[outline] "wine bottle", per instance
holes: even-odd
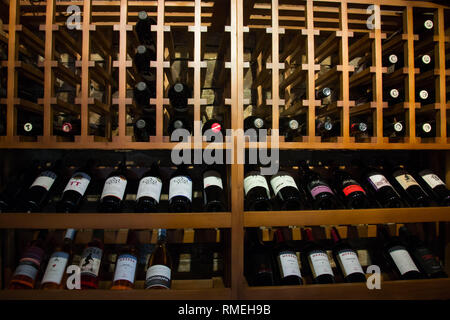
[[[417,182],[412,175],[410,175],[403,165],[399,165],[392,169],[392,175],[395,179],[400,187],[404,192],[407,196],[410,203],[413,207],[422,207],[429,206],[429,198],[428,196]]]
[[[169,88],[168,96],[169,98],[170,103],[173,109],[177,112],[186,112],[188,109],[188,99],[192,97],[192,93],[190,88],[185,83],[177,82]]]
[[[134,124],[134,132],[135,138],[137,142],[149,142],[150,138],[150,136],[154,136],[156,133],[156,122],[154,118],[154,117],[147,115],[143,115],[142,117],[138,118]]]
[[[208,166],[203,173],[203,187],[204,209],[207,212],[222,212],[226,211],[225,198],[225,194],[223,186],[222,178],[219,167],[215,166]]]
[[[386,66],[388,71],[387,73],[389,74],[394,72],[394,71],[399,69],[403,64],[403,62],[400,56],[395,53],[390,53],[392,54],[385,55],[383,58],[383,66]]]
[[[434,103],[435,99],[434,92],[435,91],[430,89],[424,88],[417,88],[416,91],[416,102],[420,102],[422,106]]]
[[[434,119],[429,121],[419,121],[416,125],[416,135],[423,138],[432,137],[436,136],[436,130],[435,123]]]
[[[422,278],[422,275],[417,267],[414,262],[406,248],[403,244],[398,237],[392,237],[386,225],[381,228],[381,237],[383,245],[383,254],[389,265],[397,275],[400,278],[404,280],[417,279]]]
[[[267,182],[266,178],[262,175],[256,166],[247,166],[244,181],[245,205],[246,209],[252,211],[267,211],[273,209],[270,201],[270,191]]]
[[[391,184],[387,179],[380,171],[375,168],[371,168],[369,167],[364,175],[366,181],[370,184],[367,185],[370,186],[378,202],[382,207],[387,208],[399,208],[403,206],[403,204],[398,194],[395,190]]]
[[[319,90],[316,91],[316,99],[323,99],[330,96],[332,92],[332,90],[328,87],[324,87]]]
[[[54,122],[53,125],[53,134],[58,136],[71,137],[78,135],[80,135],[81,129],[81,123],[80,119],[65,119],[64,121],[60,122]]]
[[[138,247],[137,249],[138,242],[137,235],[134,230],[129,230],[128,235],[127,242],[126,246],[122,248],[120,253],[117,259],[113,281],[111,289],[114,290],[129,290],[133,289],[135,280],[137,266],[138,256]]]
[[[434,29],[433,17],[427,16],[424,15],[424,16],[418,19],[421,22],[417,23],[417,27],[415,33],[420,34],[426,33],[424,34],[432,33]],[[419,40],[423,40],[422,38]]]
[[[421,185],[425,187],[429,194],[433,196],[438,203],[443,206],[450,206],[450,192],[447,188],[445,184],[435,173],[428,169],[423,169],[418,174],[419,178],[419,182],[421,182]]]
[[[356,251],[352,248],[348,242],[341,239],[338,231],[334,226],[331,230],[331,237],[334,244],[332,250],[334,259],[338,268],[343,276],[346,282],[366,282],[366,278],[358,258]]]
[[[144,174],[140,180],[138,189],[136,197],[136,212],[141,212],[145,213],[150,212],[157,212],[158,210],[160,199],[162,187],[162,181],[159,166],[157,162],[154,162],[149,170]]]
[[[315,242],[311,229],[305,229],[306,238],[307,242],[304,244],[302,252],[302,265],[306,267],[310,274],[312,275],[314,283],[319,284],[335,283],[334,276],[327,252],[319,245]]]
[[[125,198],[127,183],[128,182],[127,175],[127,171],[126,167],[125,162],[122,162],[117,169],[110,173],[104,184],[104,185],[100,200],[100,212],[120,212],[122,208],[124,198]]]
[[[65,275],[66,268],[72,256],[73,244],[76,231],[75,229],[67,229],[63,241],[55,248],[54,252],[50,258],[41,283],[42,289],[63,289],[65,284],[63,280]]]
[[[289,117],[281,117],[280,120],[280,135],[284,136],[285,137],[285,141],[293,141],[293,139],[301,134],[299,120]]]
[[[278,281],[280,285],[299,285],[303,284],[300,268],[298,260],[296,253],[293,249],[285,240],[281,229],[277,229],[274,234],[275,246],[275,254],[279,273],[278,277]]]
[[[421,272],[425,274],[429,278],[446,278],[448,277],[443,268],[437,256],[433,254],[431,250],[427,248],[423,241],[422,241],[416,236],[411,234],[408,229],[403,225],[399,230],[400,238],[407,246],[408,251],[410,252],[416,264],[419,268]]]
[[[261,239],[259,228],[246,228],[246,245],[245,264],[247,271],[247,279],[250,286],[270,286],[274,284],[274,278],[272,264],[272,252],[269,246],[264,244]]]
[[[263,133],[259,131],[266,129],[265,122],[261,117],[255,116],[250,116],[244,119],[244,129],[246,136],[250,133],[246,131],[249,131],[254,130],[254,134],[256,134],[256,139],[260,140],[260,134],[262,134]]]
[[[17,125],[17,134],[20,136],[31,136],[33,137],[38,136],[42,136],[43,132],[43,120],[42,115],[29,112],[21,110],[18,114]]]
[[[94,231],[92,240],[88,243],[82,254],[79,266],[81,270],[81,289],[97,289],[99,285],[100,272],[100,268],[102,260],[104,246],[103,243],[104,229],[95,229]]]
[[[319,174],[315,172],[310,169],[306,162],[301,162],[299,167],[301,180],[304,182],[305,191],[307,192],[312,199],[314,209],[321,210],[326,210],[333,209],[337,208],[337,203],[335,195],[328,184],[323,180]]]
[[[145,289],[170,289],[171,285],[171,271],[172,265],[171,258],[168,251],[166,240],[166,229],[158,229],[158,242],[148,262],[148,268],[146,274]]]
[[[183,164],[178,166],[174,173],[172,175],[170,180],[169,191],[169,208],[171,212],[187,212],[191,211],[192,204],[193,184],[192,179],[187,170],[186,165]]]
[[[284,171],[280,171],[271,177],[270,182],[273,191],[279,203],[282,210],[299,210],[303,208],[302,199],[301,194],[297,185],[295,181],[292,176],[288,173]]]
[[[223,125],[219,120],[215,119],[210,119],[203,124],[202,129],[202,134],[203,136],[207,135],[207,140],[208,142],[212,142],[216,141],[216,137],[222,137],[220,138],[222,139],[219,138],[219,142],[225,142],[225,137],[226,135],[225,130]]]
[[[170,141],[173,142],[178,142],[184,140],[186,140],[185,134],[189,136],[190,134],[191,136],[192,128],[191,123],[188,119],[186,114],[181,113],[175,113],[169,124],[169,128],[168,129],[170,137]],[[178,135],[178,139],[174,137]],[[182,131],[178,129],[180,129],[185,129]],[[174,134],[175,132],[175,136],[173,136]]]
[[[383,96],[386,102],[388,102],[388,105],[394,105],[404,101],[404,91],[399,88],[391,87],[383,93]]]
[[[333,136],[336,132],[335,127],[335,121],[329,117],[328,116],[322,119],[316,119],[316,134],[324,138]]]
[[[136,53],[134,58],[134,62],[138,71],[141,75],[143,74],[147,75],[151,73],[150,62],[156,60],[156,54],[154,50],[149,46],[141,45],[139,45],[136,50]]]
[[[155,96],[154,92],[152,92],[152,88],[145,82],[141,81],[136,84],[134,91],[134,98],[137,103],[143,107],[145,107],[149,106],[150,102],[150,98],[151,98]]]
[[[392,138],[401,137],[405,135],[405,126],[404,121],[398,121],[394,119],[392,122],[388,121],[384,122],[384,136],[386,136]]]
[[[336,185],[336,189],[340,192],[342,198],[343,198],[347,208],[352,209],[360,209],[369,207],[369,201],[366,192],[358,182],[352,178],[352,176],[347,171],[337,169],[333,171],[334,181]]]
[[[414,64],[415,68],[419,68],[421,72],[422,72],[433,69],[434,67],[434,62],[430,55],[428,54],[422,54],[415,57],[415,61]]]
[[[151,31],[151,25],[155,25],[156,24],[154,20],[148,16],[148,14],[144,11],[140,11],[138,14],[138,20],[136,24],[136,32],[138,36],[138,38],[141,44],[150,45],[154,45],[154,42]]]
[[[368,131],[369,125],[365,122],[356,120],[356,121],[351,122],[350,127],[350,135],[353,136],[362,135],[368,133]]]
[[[52,187],[57,179],[61,174],[62,168],[62,161],[58,160],[47,170],[42,171],[39,175],[34,181],[26,193],[26,197],[24,203],[25,210],[28,212],[40,212],[48,201],[50,190],[52,190]]]
[[[77,169],[68,182],[65,188],[61,199],[57,206],[57,211],[66,213],[73,212],[77,212],[89,186],[95,169],[96,162],[92,159],[90,159],[83,168]]]
[[[38,275],[41,270],[41,265],[43,261],[45,253],[46,241],[48,234],[48,230],[40,230],[37,239],[33,240],[23,254],[15,271],[12,277],[9,287],[10,290],[19,289],[33,289]]]

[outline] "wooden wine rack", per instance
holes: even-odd
[[[407,281],[383,281],[381,290],[367,290],[364,284],[305,285],[300,287],[248,287],[244,275],[244,228],[254,226],[307,226],[434,222],[439,223],[446,246],[445,267],[450,272],[450,208],[339,210],[288,212],[280,211],[244,212],[244,166],[236,161],[246,149],[275,147],[293,152],[323,149],[432,150],[446,157],[446,184],[450,187],[450,146],[447,128],[447,110],[450,105],[446,92],[450,72],[445,66],[446,55],[450,54],[450,8],[428,2],[393,0],[341,0],[203,1],[199,0],[183,1],[100,1],[94,0],[72,1],[50,1],[33,4],[23,0],[10,0],[9,13],[3,19],[5,33],[0,33],[0,39],[8,48],[8,59],[1,64],[7,71],[7,96],[0,103],[6,109],[6,135],[0,137],[0,149],[46,149],[171,150],[175,145],[164,134],[164,107],[169,104],[165,90],[174,81],[170,74],[170,61],[175,55],[172,34],[178,27],[193,33],[188,66],[193,75],[193,98],[189,100],[194,116],[193,137],[201,137],[201,108],[207,103],[202,96],[202,77],[205,68],[204,45],[209,30],[222,33],[222,46],[218,55],[225,59],[221,75],[226,91],[220,104],[230,113],[230,129],[243,129],[245,109],[249,106],[271,118],[271,137],[268,142],[247,142],[240,145],[237,136],[230,137],[223,143],[214,143],[213,148],[233,150],[234,157],[228,186],[231,196],[230,213],[141,214],[0,214],[0,227],[4,229],[74,228],[224,228],[231,229],[230,286],[204,289],[197,286],[180,285],[178,289],[162,292],[135,290],[128,292],[97,291],[31,292],[0,290],[0,299],[312,299],[450,299],[450,279]],[[126,129],[128,110],[134,107],[132,99],[128,98],[129,71],[134,65],[127,55],[136,39],[134,28],[139,10],[146,10],[158,23],[151,28],[156,36],[157,60],[150,63],[156,74],[157,90],[151,104],[156,106],[156,135],[151,137],[149,142],[135,142]],[[382,64],[383,40],[397,28],[403,28],[400,38],[407,63],[398,76],[404,77],[406,102],[397,107],[404,111],[407,133],[404,139],[394,142],[383,136],[383,115],[390,110],[383,98],[383,75],[387,72]],[[422,76],[414,65],[415,47],[419,38],[414,32],[414,12],[422,9],[434,13],[435,34],[430,41],[434,49],[436,65],[430,74],[436,89],[436,103],[422,107],[415,99],[416,79]],[[339,64],[320,81],[337,82],[340,89],[338,100],[325,111],[339,114],[342,125],[341,134],[333,141],[322,141],[315,131],[315,119],[320,102],[315,98],[321,59],[330,55],[339,55]],[[302,112],[307,114],[307,135],[300,141],[286,142],[278,134],[280,113]],[[53,135],[52,116],[56,109],[81,116],[81,133],[73,142],[62,141]],[[41,113],[43,117],[43,135],[32,142],[17,136],[17,110],[23,109]],[[17,77],[20,71],[44,84],[44,96],[36,103],[17,98]],[[354,77],[354,67],[348,64],[357,47],[349,44],[356,34],[362,34],[364,45],[372,56],[372,65],[365,74]],[[350,116],[361,112],[367,112],[373,117],[374,129],[369,141],[357,142],[349,133]],[[416,115],[422,111],[435,111],[437,128],[436,138],[422,139],[416,136]],[[350,98],[351,84],[357,81],[367,81],[373,85],[373,102],[358,107]],[[72,37],[66,29],[67,15],[63,14],[69,5],[79,6],[83,13],[79,40]],[[57,77],[79,88],[78,95],[72,104],[58,100],[54,93],[54,84]],[[89,112],[106,115],[108,129],[104,137],[89,135]],[[77,71],[66,70],[58,61],[60,53],[54,48],[57,41],[75,58]],[[17,58],[25,49],[37,52],[44,58],[38,68],[28,66]],[[93,98],[89,92],[91,79],[104,85],[106,98],[103,102]],[[292,88],[300,82],[306,84],[306,99],[299,101],[292,96]],[[205,142],[196,145],[193,141],[183,144],[183,148],[204,149],[208,146]],[[244,78],[250,67],[257,69],[250,85]],[[92,58],[93,52],[104,57],[105,66],[99,66]],[[107,38],[118,32],[118,48],[113,48]],[[112,134],[110,128],[112,115],[117,116],[117,132]],[[249,33],[258,35],[255,45],[246,43]],[[251,87],[257,92],[250,100],[245,91]],[[317,41],[321,35],[328,35],[326,40],[317,46]],[[305,61],[295,61],[295,56],[304,54]],[[119,94],[113,98],[112,89],[116,85]],[[118,73],[117,79],[110,75],[116,69]],[[270,91],[270,97],[264,96],[265,91]],[[45,37],[35,36],[41,31]],[[249,55],[248,46],[254,50]]]

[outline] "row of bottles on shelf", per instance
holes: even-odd
[[[426,169],[411,171],[401,163],[390,167],[366,166],[358,177],[349,170],[338,167],[331,168],[326,174],[331,176],[330,184],[317,169],[312,170],[306,161],[301,161],[297,174],[291,170],[281,170],[269,178],[274,197],[272,201],[269,184],[257,166],[247,166],[244,181],[245,203],[246,210],[255,211],[266,211],[278,206],[283,210],[295,210],[310,209],[324,210],[344,208],[352,209],[375,208],[379,207],[390,208],[398,208],[407,206],[416,207],[423,207],[433,205],[450,206],[450,193],[445,184],[433,171]],[[299,184],[295,181],[294,176],[298,176]]]
[[[40,283],[40,289],[65,289],[68,275],[66,271],[72,263],[73,265],[75,229],[68,229],[63,240],[54,245],[49,245],[54,251],[48,259],[49,249],[48,230],[40,230],[37,239],[32,241],[23,254],[9,284],[9,289],[34,289],[41,271],[44,271]],[[172,277],[172,263],[167,246],[166,229],[158,229],[158,241],[148,261],[145,282],[145,289],[170,289]],[[80,289],[99,289],[99,282],[102,278],[101,267],[105,259],[104,254],[103,229],[95,229],[92,240],[88,243],[82,253],[78,266],[80,270]],[[129,230],[126,245],[121,247],[117,257],[111,290],[129,290],[134,288],[139,257],[139,242],[135,231]],[[44,268],[47,258],[48,262],[46,268]]]
[[[4,187],[0,197],[0,212],[20,211],[31,212],[41,212],[48,204],[49,200],[57,188],[65,178],[63,160],[58,160],[50,167],[39,170],[36,163],[27,170],[16,180],[12,181]],[[93,181],[97,176],[95,160],[88,160],[84,167],[76,169],[71,178],[66,180],[66,184],[60,199],[56,204],[56,211],[61,212],[78,212]],[[131,193],[129,181],[135,177],[123,162],[111,172],[103,183],[103,187],[97,209],[101,212],[122,212],[127,193]],[[159,166],[156,162],[141,176],[136,192],[136,197],[133,205],[136,212],[159,212],[162,191],[164,183]],[[181,164],[171,175],[169,180],[168,209],[172,212],[188,212],[192,210],[193,204],[193,180],[187,166]],[[226,211],[227,205],[222,177],[224,173],[223,168],[219,166],[207,166],[202,172],[203,210],[211,212]]]
[[[337,229],[333,227],[331,231],[332,244],[323,245],[314,239],[312,230],[308,228],[304,229],[305,239],[299,247],[294,247],[292,243],[286,240],[281,227],[274,232],[274,241],[272,245],[263,242],[258,228],[248,228],[246,233],[245,262],[246,275],[249,285],[254,286],[287,285],[298,285],[305,284],[306,277],[313,284],[323,284],[339,282],[338,279],[344,282],[366,282],[366,275],[363,270],[357,251],[347,240],[341,238]],[[412,233],[404,226],[400,228],[400,237],[392,236],[387,225],[380,227],[379,237],[375,239],[376,243],[366,250],[371,258],[380,264],[381,273],[387,273],[387,269],[395,274],[396,278],[402,279],[442,278],[447,276],[439,259],[420,238]],[[299,250],[300,257],[296,256]]]

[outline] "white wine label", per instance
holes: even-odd
[[[294,252],[288,251],[282,251],[278,256],[278,261],[280,268],[281,278],[284,278],[292,275],[297,276],[301,278],[301,274],[297,256]]]
[[[42,283],[47,283],[51,282],[52,283],[61,284],[62,279],[69,259],[69,254],[65,252],[55,252],[49,260],[45,273],[43,277]]]
[[[422,177],[427,184],[433,189],[437,186],[442,185],[446,186],[445,185],[445,183],[436,175],[432,173],[427,173],[429,174],[422,175]]]
[[[428,98],[429,95],[427,91],[425,90],[421,90],[419,93],[419,97],[424,100]]]
[[[338,260],[345,277],[346,277],[351,274],[356,273],[364,273],[363,271],[357,255],[354,251],[350,250],[343,250],[338,253]]]
[[[145,287],[146,289],[157,286],[158,287],[163,287],[169,289],[170,289],[171,277],[171,269],[168,267],[164,265],[154,265],[149,268],[148,269],[146,275]]]
[[[285,187],[293,187],[298,190],[298,188],[296,184],[294,179],[289,175],[280,175],[271,178],[270,183],[271,185],[275,195],[277,195],[279,191]]]
[[[317,278],[318,276],[325,275],[329,275],[334,276],[328,257],[328,255],[323,251],[316,250],[311,252],[308,257],[308,261],[314,278]]]
[[[175,176],[177,177],[173,177],[170,181],[169,192],[169,200],[176,196],[183,196],[187,198],[191,201],[192,201],[192,189],[193,191],[192,181],[190,177],[186,176]]]
[[[157,203],[159,203],[161,194],[162,187],[162,183],[161,178],[148,176],[141,179],[139,185],[137,193],[136,200],[137,201],[142,197],[149,197],[155,199]]]
[[[83,251],[82,258],[80,262],[80,267],[82,275],[83,274],[87,274],[92,275],[96,277],[98,276],[101,262],[102,255],[103,251],[100,249],[96,247],[88,247]]]
[[[34,280],[35,280],[38,273],[38,269],[35,266],[27,264],[28,263],[21,263],[16,269],[14,273],[13,277],[16,276],[20,275],[29,277]]]
[[[205,189],[210,186],[217,186],[222,189],[223,189],[223,185],[221,176],[219,172],[212,170],[208,171],[206,171],[203,176],[205,178],[203,179],[204,189]]]
[[[91,180],[90,176],[82,172],[76,172],[71,178],[66,186],[64,190],[64,192],[69,191],[69,190],[78,192],[82,196],[84,195]]]
[[[379,174],[375,174],[368,177],[368,179],[369,181],[376,190],[378,190],[385,186],[389,186],[392,187],[392,186],[389,182],[383,175]]]
[[[107,196],[113,196],[118,198],[122,201],[124,196],[127,183],[127,179],[123,176],[114,176],[109,178],[108,178],[105,183],[101,197],[101,199],[102,199]]]
[[[30,188],[36,186],[40,186],[44,188],[45,188],[48,192],[54,183],[57,177],[57,176],[54,172],[50,171],[46,171],[44,172],[43,172],[38,176],[30,187]]]
[[[418,186],[420,187],[416,180],[410,175],[406,173],[404,174],[398,174],[394,173],[394,176],[396,180],[397,180],[404,190],[412,186]]]
[[[390,249],[389,253],[400,272],[402,276],[403,275],[408,272],[413,271],[419,271],[417,267],[414,263],[410,255],[406,249],[401,246],[397,246]]]
[[[119,257],[116,264],[116,268],[113,281],[124,280],[134,283],[137,264],[137,259],[135,256],[126,254],[119,256]]]
[[[244,180],[244,191],[246,196],[250,190],[256,187],[262,187],[266,189],[268,197],[270,198],[270,191],[265,177],[261,175],[248,175]]]

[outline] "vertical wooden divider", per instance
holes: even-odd
[[[446,85],[445,46],[446,46],[445,39],[445,31],[444,12],[444,8],[439,8],[437,12],[438,14],[436,21],[437,20],[438,34],[438,44],[435,48],[435,56],[439,62],[438,61],[439,70],[439,74],[437,86],[437,94],[436,96],[439,100],[439,119],[436,119],[437,128],[436,133],[439,140],[436,142],[443,143],[447,143],[447,118],[446,111],[447,107],[446,94]]]
[[[406,47],[408,60],[408,81],[407,86],[405,83],[405,98],[409,96],[408,103],[408,111],[407,128],[409,128],[409,143],[416,143],[417,141],[416,137],[415,118],[415,110],[416,106],[415,97],[415,78],[414,57],[414,53],[413,14],[413,7],[408,5],[404,14],[404,30],[407,30],[407,41],[405,45]]]
[[[272,63],[267,65],[267,69],[272,68],[272,92],[271,101],[267,101],[266,104],[272,106],[272,129],[271,134],[275,140],[275,141],[279,139],[279,106],[283,104],[284,101],[281,101],[279,93],[279,70],[284,68],[284,63],[279,63],[279,34],[285,32],[279,26],[278,0],[272,0],[271,10],[272,18],[271,16],[272,25],[271,29],[272,39]]]
[[[89,113],[89,98],[90,74],[89,70],[90,62],[90,50],[91,12],[91,0],[83,0],[83,11],[82,34],[82,44],[81,67],[81,101],[80,99],[81,107],[80,113],[81,119],[81,132],[80,143],[88,143]]]
[[[349,123],[350,119],[349,112],[350,105],[349,96],[349,48],[348,41],[349,33],[348,28],[347,5],[347,1],[342,1],[340,8],[340,26],[341,30],[337,32],[337,36],[341,36],[341,52],[340,56],[341,70],[341,94],[342,118],[341,127],[342,137],[343,143],[350,143],[349,128],[350,124]]]
[[[14,137],[17,132],[17,119],[16,115],[17,113],[15,105],[15,99],[17,96],[18,88],[17,77],[17,71],[15,65],[18,59],[19,43],[19,36],[16,30],[20,20],[20,0],[10,0],[9,7],[8,45],[8,56],[7,67],[8,71],[7,88],[7,133],[7,139],[12,143],[14,143]]]
[[[383,137],[383,99],[382,76],[382,45],[381,14],[379,5],[375,5],[374,8],[375,21],[374,38],[374,44],[372,48],[372,62],[375,66],[375,81],[373,89],[376,95],[374,98],[376,98],[376,106],[374,122],[374,128],[376,128],[375,137],[376,143],[379,144],[383,143],[385,140]]]

